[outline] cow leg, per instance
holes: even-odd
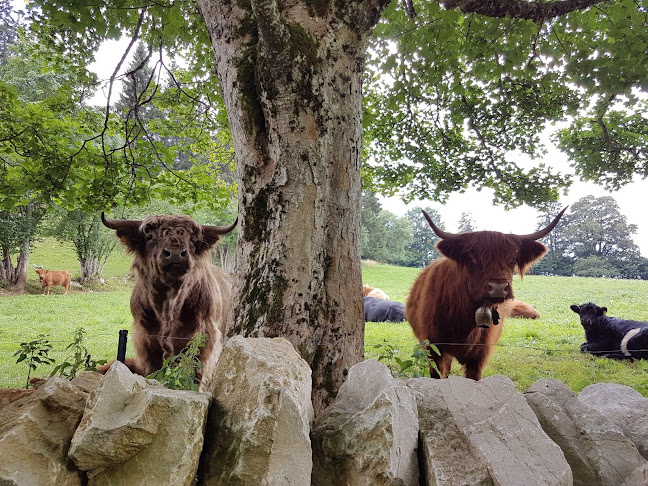
[[[146,328],[136,323],[133,326],[132,333],[133,337],[132,341],[135,357],[135,366],[136,370],[130,369],[143,376],[147,376],[153,372],[158,370],[162,367],[163,361],[163,354],[156,337],[148,335]]]
[[[491,351],[491,346],[482,346],[479,350],[475,350],[470,358],[465,360],[464,364],[464,376],[477,381],[482,378],[482,372]]]
[[[430,374],[431,378],[446,378],[450,372],[453,358],[451,354],[440,350],[441,354],[437,355],[435,351],[431,350],[431,354],[432,358],[436,364],[438,371],[432,366],[430,366]]]
[[[475,362],[468,362],[464,367],[464,376],[477,381],[481,379],[482,373],[483,365]]]

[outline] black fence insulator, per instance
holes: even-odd
[[[128,330],[119,330],[119,337],[117,355],[117,360],[123,363],[125,359],[127,340]]]

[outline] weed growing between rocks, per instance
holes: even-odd
[[[432,358],[431,352],[434,352],[440,355],[438,348],[427,340],[422,340],[414,346],[410,355],[404,359],[400,357],[400,350],[392,345],[385,343],[374,345],[373,348],[381,350],[377,360],[384,362],[400,377],[411,377],[415,378],[422,377],[430,377],[430,366],[438,371],[437,365]],[[397,365],[394,371],[393,362]]]

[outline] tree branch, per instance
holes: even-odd
[[[608,2],[610,0],[565,0],[550,2],[530,2],[523,0],[490,0],[486,1],[478,0],[441,0],[443,7],[449,10],[457,8],[466,13],[473,13],[495,18],[500,18],[504,17],[531,20],[537,22],[543,22],[544,20],[561,16],[573,11],[584,10],[596,4]]]

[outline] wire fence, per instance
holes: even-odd
[[[593,382],[605,381],[606,368],[595,359],[582,358],[587,355],[580,351],[580,344],[551,348],[534,345],[528,342],[500,342],[496,344],[476,344],[440,342],[435,346],[489,346],[494,348],[485,370],[486,374],[493,370],[499,374],[514,375],[521,373],[520,369],[509,370],[512,362],[517,368],[525,366],[534,368],[525,374],[538,378],[553,378],[563,381],[565,377],[564,362],[566,358],[573,361],[579,361],[579,368],[584,380]],[[382,361],[394,370],[398,368],[394,358],[408,359],[414,350],[421,347],[414,338],[390,341],[369,339],[364,342],[366,359],[375,359],[382,356]],[[111,361],[117,358],[120,332],[125,339],[126,333],[122,331],[87,333],[84,338],[84,346],[90,348],[92,343],[108,343],[92,350],[93,358]],[[2,366],[11,368],[1,373],[0,388],[19,388],[24,386],[24,378],[27,374],[27,367],[24,362],[16,363],[16,357],[6,360],[6,354]],[[634,365],[632,360],[625,360],[630,373],[641,381],[641,375],[646,379],[636,387],[641,393],[648,394],[648,360],[642,360],[642,365]],[[44,337],[52,347],[50,356],[57,360],[65,360],[67,346],[71,344],[71,340],[49,339]],[[5,340],[1,346],[12,355],[22,344],[38,338],[29,337],[25,339]],[[131,357],[133,352],[131,341],[137,332],[127,331],[127,342],[122,343],[124,353]],[[191,338],[184,336],[172,336],[153,334],[142,334],[150,339],[174,339],[188,342]],[[596,350],[598,356],[613,355],[622,356],[622,349]],[[43,366],[32,372],[32,376],[48,376],[52,367]],[[628,348],[628,352],[643,352],[648,353],[648,349],[636,349]],[[519,354],[524,354],[526,363],[520,364]],[[455,362],[453,374],[459,374],[458,367]],[[335,343],[318,342],[314,345],[330,345]],[[508,355],[519,355],[513,359]],[[14,376],[20,376],[20,380],[15,380]]]
[[[499,342],[494,344],[486,343],[442,342],[433,342],[432,344],[438,346],[453,346],[507,348],[514,348],[540,351],[548,353],[581,353],[579,349],[575,350],[573,346],[562,348],[548,348],[536,346],[528,344],[505,343]],[[384,346],[389,345],[398,348],[416,345],[416,340],[412,340],[386,341],[388,340],[376,341],[371,341],[365,340],[365,349],[374,346]],[[193,338],[184,336],[175,336],[164,334],[158,334],[140,333],[132,331],[127,331],[128,336],[142,335],[148,338],[163,339],[172,339],[182,341],[189,341]],[[628,348],[625,350],[619,349],[597,350],[595,354],[610,354],[627,352],[648,352],[648,349],[642,348]],[[102,337],[115,337],[115,351],[117,348],[118,336],[118,332],[112,331],[113,332],[85,334],[87,339]],[[23,343],[28,342],[36,337],[28,339],[9,341],[4,341],[5,344],[18,346]],[[55,344],[69,344],[71,339],[51,339],[47,338],[48,342]],[[314,344],[318,346],[326,344],[321,341]],[[338,341],[330,343],[338,345]]]

